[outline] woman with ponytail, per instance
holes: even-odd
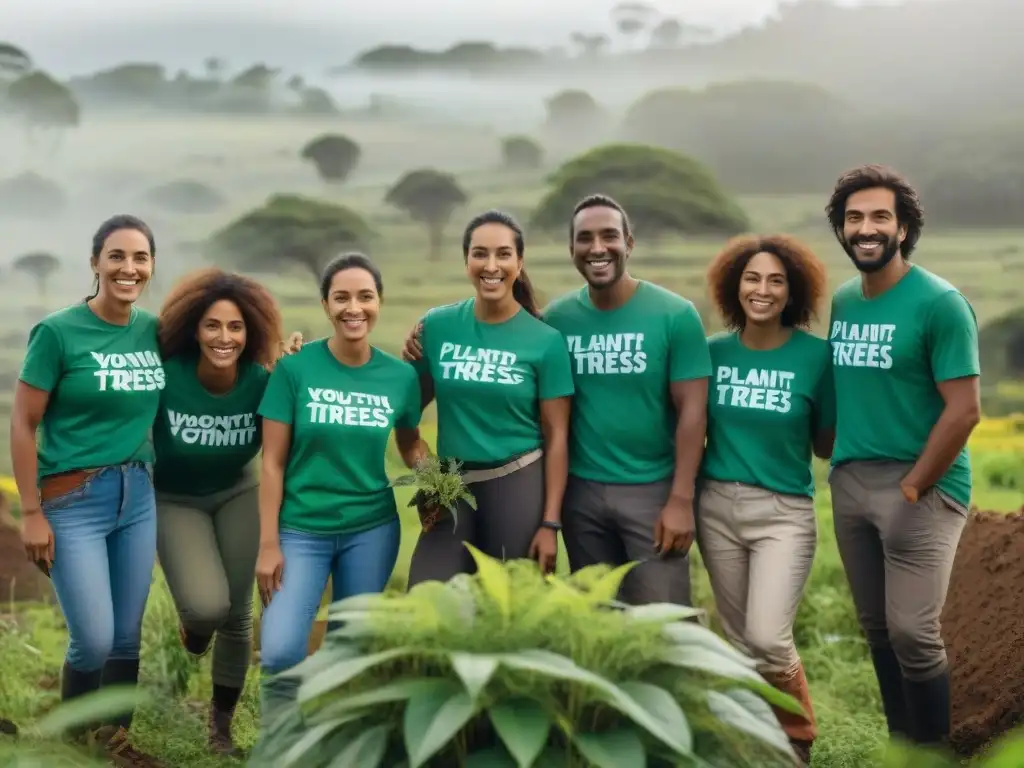
[[[421,533],[411,562],[409,586],[428,580],[444,580],[473,569],[473,560],[462,542],[469,542],[492,557],[503,559],[534,558],[545,572],[554,570],[562,500],[568,469],[568,425],[574,388],[569,354],[562,335],[541,321],[534,292],[524,268],[524,237],[518,222],[502,211],[488,211],[474,218],[465,229],[462,246],[467,273],[476,296],[430,310],[422,320],[422,357],[411,361],[419,372],[423,407],[437,399],[438,453],[442,459],[454,458],[462,464],[464,479],[477,502],[477,509],[460,508],[456,519],[448,514]]]

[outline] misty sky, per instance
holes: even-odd
[[[440,47],[462,39],[487,39],[503,44],[562,45],[572,30],[595,32],[609,29],[609,12],[617,0],[490,0],[484,4],[463,0],[267,0],[107,0],[0,0],[0,36],[29,49],[45,67],[63,73],[132,60],[158,60],[176,67],[214,53],[211,46],[224,45],[228,55],[241,56],[266,43],[262,28],[286,19],[310,39],[279,41],[287,56],[308,44],[322,58],[324,49],[337,48],[336,64],[350,60],[356,52],[386,41]],[[649,0],[662,12],[696,24],[731,29],[766,18],[777,6],[777,0]],[[188,25],[189,33],[160,35],[162,24]],[[870,2],[891,3],[899,0],[836,0],[843,6]],[[240,7],[245,10],[241,22],[231,16]],[[353,18],[344,9],[358,7],[358,15]],[[194,36],[195,27],[202,27],[207,34]]]

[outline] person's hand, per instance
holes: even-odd
[[[421,360],[423,352],[420,338],[423,326],[420,320],[410,332],[405,341],[401,354],[402,359],[408,361]]]
[[[549,527],[540,527],[535,534],[529,549],[529,557],[536,560],[543,573],[547,574],[554,571],[557,558],[557,532]]]
[[[920,491],[912,484],[905,480],[901,482],[900,489],[903,496],[908,503],[913,504],[917,504],[920,497]]]
[[[268,606],[274,594],[280,589],[283,573],[284,559],[279,544],[275,542],[269,545],[261,546],[258,557],[255,571],[257,584],[263,606]]]
[[[663,508],[655,525],[654,542],[656,552],[663,554],[670,551],[679,551],[684,554],[688,552],[693,543],[695,535],[695,527],[693,507],[692,502],[676,497],[670,497]]]
[[[296,353],[302,348],[303,342],[303,336],[301,332],[296,331],[296,332],[291,333],[286,341],[282,342],[284,355],[290,355]]]
[[[21,537],[28,559],[45,567],[47,573],[53,562],[55,553],[54,537],[51,527],[41,509],[37,508],[32,510],[23,510],[21,517]]]

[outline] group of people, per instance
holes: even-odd
[[[211,268],[189,275],[172,291],[158,317],[133,306],[155,269],[155,242],[144,222],[122,215],[103,224],[93,241],[92,262],[98,287],[85,301],[52,314],[33,328],[15,397],[10,440],[27,554],[49,572],[71,636],[60,688],[64,699],[138,678],[142,618],[157,553],[180,616],[182,644],[195,657],[214,649],[209,743],[218,753],[236,753],[230,726],[249,663],[254,579],[264,607],[261,624],[262,718],[266,726],[294,696],[297,682],[282,674],[300,662],[329,577],[334,599],[384,590],[397,559],[401,530],[384,458],[392,432],[404,463],[413,469],[430,451],[417,429],[424,407],[437,401],[437,455],[458,460],[478,509],[441,517],[418,537],[410,568],[409,585],[473,570],[465,541],[500,559],[530,558],[552,571],[561,531],[571,568],[638,561],[622,585],[622,600],[690,604],[689,550],[698,543],[727,639],[756,658],[764,679],[801,702],[804,715],[775,712],[801,762],[808,762],[817,726],[792,627],[816,550],[812,456],[828,459],[837,542],[874,664],[890,733],[925,745],[941,742],[949,732],[949,676],[938,621],[972,490],[966,441],[980,417],[977,324],[969,303],[953,285],[910,261],[923,225],[922,207],[912,186],[894,170],[868,164],[839,178],[826,211],[838,241],[860,273],[833,294],[826,339],[809,332],[828,291],[825,268],[809,247],[786,235],[734,237],[710,263],[707,286],[727,329],[708,338],[694,303],[627,271],[635,241],[627,212],[607,195],[587,196],[570,214],[570,254],[585,284],[541,309],[525,269],[525,236],[512,216],[492,210],[471,220],[461,246],[472,297],[428,311],[410,332],[399,359],[368,341],[383,306],[383,276],[361,254],[340,255],[324,270],[319,296],[334,333],[318,341],[286,340],[270,292],[248,278]],[[129,749],[129,715],[99,729],[114,751]],[[259,476],[248,468],[262,448]]]

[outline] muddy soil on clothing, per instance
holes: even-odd
[[[952,578],[942,619],[944,638],[951,667],[952,687],[952,722],[951,745],[960,755],[969,756],[975,754],[1015,726],[1024,724],[1024,511],[1010,514],[973,511],[963,532],[956,555]]]
[[[52,592],[49,580],[26,557],[18,529],[15,522],[0,511],[0,605],[6,606],[9,601],[20,602],[48,601],[52,599]]]

